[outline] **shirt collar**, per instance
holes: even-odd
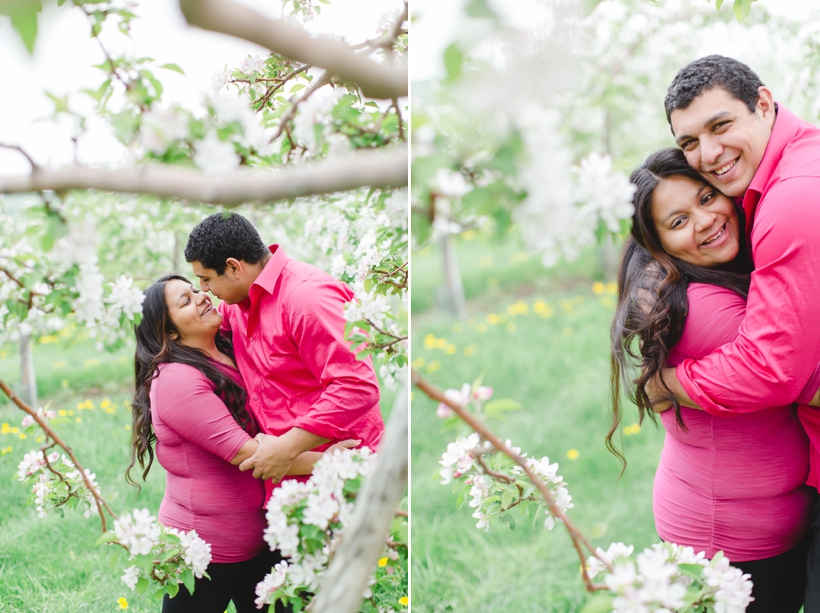
[[[252,302],[255,302],[254,296],[259,294],[262,291],[272,294],[283,269],[290,259],[280,245],[275,244],[268,247],[272,255],[258,276],[249,289],[249,298],[239,303],[240,308],[245,311],[250,310]]]
[[[747,191],[753,191],[761,194],[777,168],[786,147],[790,141],[794,139],[799,129],[799,118],[781,105],[777,105],[777,114],[767,146],[760,164]]]

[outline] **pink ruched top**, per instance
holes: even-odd
[[[212,563],[230,563],[247,560],[259,554],[265,545],[263,540],[265,488],[261,481],[254,479],[251,472],[243,472],[229,462],[250,437],[236,422],[225,405],[215,393],[213,383],[194,367],[178,363],[166,363],[159,366],[159,373],[152,383],[150,394],[153,427],[157,438],[156,447],[157,459],[167,472],[165,494],[157,517],[164,525],[187,531],[193,529],[212,547]],[[231,369],[231,375],[241,384],[241,377]]]
[[[776,407],[733,417],[716,417],[705,412],[682,407],[682,416],[686,431],[677,426],[673,409],[660,414],[666,437],[654,483],[653,506],[657,531],[663,540],[705,551],[710,558],[721,549],[732,561],[748,561],[769,558],[785,552],[797,543],[808,529],[810,489],[804,485],[809,470],[808,441],[793,405]],[[687,358],[700,358],[735,338],[745,313],[745,301],[732,291],[711,285],[693,284],[688,289],[689,311],[681,339],[670,353],[669,365],[674,366]]]

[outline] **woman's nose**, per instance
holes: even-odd
[[[698,232],[709,229],[714,223],[716,218],[716,214],[709,212],[701,212],[697,217],[695,224],[695,228]]]

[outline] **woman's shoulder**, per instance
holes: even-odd
[[[199,370],[194,366],[177,362],[168,362],[158,365],[157,369],[157,373],[152,383],[152,391],[159,389],[166,391],[172,390],[189,392],[204,385],[212,387],[210,380]]]
[[[711,284],[703,283],[690,283],[687,289],[687,296],[690,300],[723,302],[740,303],[745,304],[745,299],[734,291],[727,288]]]

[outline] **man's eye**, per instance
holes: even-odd
[[[685,141],[681,146],[681,149],[686,152],[691,151],[696,147],[697,141],[695,140],[687,140],[689,141]]]

